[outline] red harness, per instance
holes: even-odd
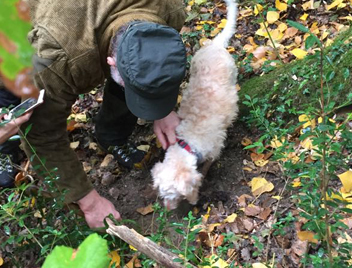
[[[176,140],[180,147],[184,149],[190,153],[196,156],[197,158],[197,163],[199,164],[203,162],[203,158],[201,154],[196,151],[193,150],[187,142],[181,139],[176,138]]]

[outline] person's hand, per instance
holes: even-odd
[[[172,112],[164,118],[157,120],[154,121],[154,133],[155,133],[163,148],[165,150],[171,145],[175,144],[176,142],[176,129],[178,125],[179,125],[181,121],[179,117],[175,112]]]
[[[0,144],[4,143],[6,140],[18,132],[19,126],[24,123],[28,121],[32,113],[30,112],[29,112],[9,122],[2,126],[0,126]],[[5,116],[5,114],[1,115],[0,116],[0,121],[2,121]]]
[[[84,214],[87,223],[90,228],[95,228],[104,227],[104,220],[109,214],[113,215],[115,219],[120,220],[121,218],[120,213],[117,211],[112,203],[106,199],[100,196],[96,190],[92,190],[91,192],[77,202]]]

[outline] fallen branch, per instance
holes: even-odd
[[[154,260],[161,265],[170,268],[178,268],[189,267],[196,268],[196,267],[186,262],[180,263],[172,261],[175,259],[179,259],[179,257],[163,247],[159,246],[154,242],[138,233],[133,229],[131,229],[123,225],[118,226],[114,225],[110,219],[105,219],[110,227],[105,231],[110,234],[118,237],[137,249],[137,250],[146,255],[150,258]]]

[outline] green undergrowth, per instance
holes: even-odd
[[[253,98],[257,97],[269,102],[271,107],[282,106],[281,113],[279,109],[280,116],[288,115],[287,112],[295,114],[298,107],[303,109],[308,107],[315,106],[319,103],[319,97],[320,80],[319,75],[320,69],[319,60],[317,60],[319,52],[314,55],[308,55],[305,59],[292,62],[276,69],[269,73],[246,80],[241,84],[240,97],[244,100],[244,95],[248,95]],[[330,100],[335,101],[337,105],[343,105],[347,95],[351,91],[352,81],[347,74],[352,72],[352,44],[351,40],[352,34],[352,28],[340,34],[331,46],[325,49],[326,60],[324,61],[323,70],[325,75],[324,79],[324,83],[333,82],[328,86],[341,85],[336,89],[330,94]],[[248,109],[242,105],[242,112],[247,113]],[[272,110],[268,108],[268,116],[272,116]]]

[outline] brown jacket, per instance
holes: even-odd
[[[185,19],[183,0],[61,0],[29,0],[33,25],[33,30],[29,33],[28,38],[36,50],[38,56],[43,66],[38,68],[39,63],[35,64],[38,72],[43,71],[39,76],[44,84],[38,87],[46,87],[49,92],[56,83],[62,92],[78,94],[89,92],[93,88],[104,81],[105,76],[110,72],[106,61],[107,53],[111,39],[118,28],[127,22],[137,19],[168,25],[179,31],[182,27]],[[61,79],[57,82],[53,81],[59,79],[53,77],[53,72]],[[49,64],[50,72],[44,71]],[[50,85],[46,81],[51,80]]]

